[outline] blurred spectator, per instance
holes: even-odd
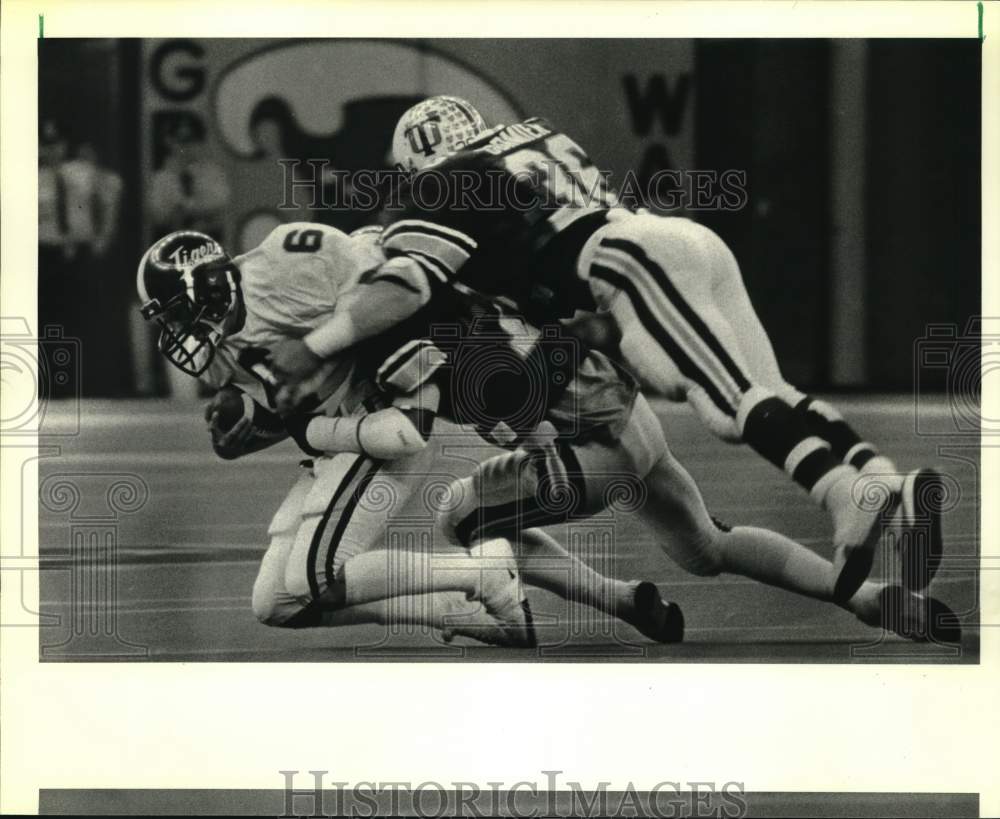
[[[39,152],[39,324],[61,326],[66,336],[80,339],[85,394],[112,395],[120,390],[121,368],[114,365],[115,353],[108,328],[120,319],[120,315],[109,315],[109,307],[118,302],[113,291],[121,285],[116,278],[109,280],[110,252],[116,240],[123,182],[117,173],[99,164],[95,147],[89,143],[80,143],[73,158],[67,159],[67,141],[56,124],[50,121],[43,124]]]
[[[66,289],[69,262],[66,244],[68,231],[67,196],[65,181],[60,172],[67,153],[67,142],[55,122],[45,121],[40,128],[38,190],[39,212],[38,238],[39,242],[39,331],[46,325],[66,326],[68,297]]]
[[[120,176],[114,171],[100,165],[94,144],[83,142],[77,148],[75,157],[62,164],[61,175],[64,180],[69,204],[66,215],[67,241],[70,255],[81,254],[89,257],[91,261],[100,261],[105,258],[117,237],[119,211],[123,184]]]
[[[230,189],[226,175],[221,166],[205,156],[204,139],[182,131],[169,142],[167,155],[162,168],[153,173],[148,200],[148,207],[157,236],[179,229],[190,229],[205,232],[224,244],[223,228],[226,207],[230,199]]]

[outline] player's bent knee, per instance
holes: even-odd
[[[254,585],[251,604],[254,615],[261,624],[273,627],[290,628],[303,627],[295,624],[302,620],[299,616],[306,607],[300,602],[272,584],[259,582]]]
[[[687,572],[698,577],[714,577],[722,573],[723,569],[720,551],[716,546],[714,536],[708,536],[697,539],[686,552],[683,558],[675,561]]]
[[[687,390],[687,400],[701,421],[709,431],[724,442],[736,444],[742,442],[742,433],[737,420],[737,416],[725,414],[700,386],[693,386]]]
[[[661,423],[643,395],[638,394],[626,427],[621,436],[623,447],[629,459],[629,472],[643,479],[669,452],[664,436]]]

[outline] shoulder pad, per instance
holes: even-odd
[[[430,380],[436,371],[447,362],[447,355],[428,339],[416,339],[405,344],[387,358],[377,372],[375,380],[377,386],[380,390],[407,394],[415,391]]]

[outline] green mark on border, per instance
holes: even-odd
[[[44,39],[44,15],[40,14],[38,15],[39,25],[39,32],[38,39]],[[980,13],[981,16],[981,10]]]
[[[979,39],[982,44],[985,39],[983,28],[984,9],[982,0],[977,3],[978,11],[978,23]]]

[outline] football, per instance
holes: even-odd
[[[245,410],[242,392],[234,387],[223,387],[211,401],[209,415],[214,411],[218,412],[218,425],[221,430],[226,431],[231,430],[243,416]]]

